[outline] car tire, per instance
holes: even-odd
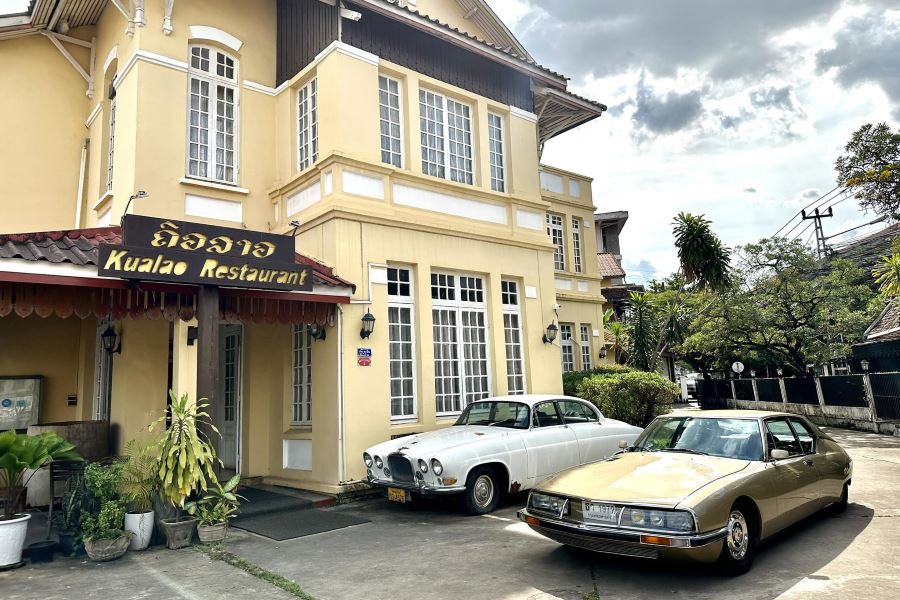
[[[477,467],[470,472],[467,481],[464,502],[466,512],[471,515],[481,515],[493,512],[498,505],[501,493],[498,476],[494,470],[488,467]]]
[[[728,528],[719,559],[719,563],[722,570],[726,575],[737,576],[747,573],[752,566],[758,541],[756,515],[754,509],[745,503],[737,503],[730,510],[727,523]]]
[[[849,484],[844,484],[841,496],[839,500],[831,505],[831,513],[836,515],[843,514],[846,510],[848,506],[849,492]]]

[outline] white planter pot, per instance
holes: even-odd
[[[27,528],[31,515],[25,514],[11,520],[0,520],[0,569],[21,563],[22,552],[26,536]]]
[[[150,511],[145,513],[126,513],[124,530],[133,534],[128,547],[131,550],[144,550],[149,546],[154,526],[154,511]]]

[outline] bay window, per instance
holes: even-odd
[[[237,64],[234,58],[213,47],[196,45],[190,47],[190,59],[188,67],[189,97],[188,109],[187,172],[188,177],[204,179],[230,184],[237,183],[238,163],[237,121],[238,117],[238,89]]]

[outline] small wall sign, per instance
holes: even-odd
[[[357,353],[358,358],[372,358],[372,349],[370,348],[358,348]]]

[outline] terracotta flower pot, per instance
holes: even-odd
[[[199,539],[203,543],[211,543],[220,542],[224,540],[227,534],[227,522],[210,525],[198,525],[197,530]]]
[[[114,539],[94,540],[84,540],[85,549],[89,557],[96,562],[104,562],[118,559],[126,553],[131,537],[128,533]]]
[[[196,519],[190,518],[177,521],[166,519],[161,521],[160,524],[166,538],[168,548],[173,549],[177,549],[186,547],[190,545],[193,537],[194,528],[196,524]]]

